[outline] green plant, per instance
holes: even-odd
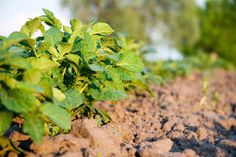
[[[159,81],[161,84],[165,82],[165,81],[169,82],[174,80],[177,76],[185,76],[189,75],[192,71],[191,66],[184,61],[183,60],[175,61],[167,60],[169,61],[159,61],[147,64],[152,74],[161,77],[157,79],[161,80]]]
[[[189,65],[194,69],[203,70],[201,71],[212,70],[217,68],[221,68],[226,70],[233,69],[234,69],[234,65],[228,61],[224,59],[223,59],[216,54],[215,53],[209,54],[200,51],[196,54],[191,56],[185,57],[184,62]]]
[[[41,141],[45,131],[53,135],[71,128],[71,119],[75,117],[78,113],[95,118],[102,124],[108,123],[111,119],[105,112],[93,107],[93,102],[101,100],[110,100],[114,101],[128,97],[127,91],[132,86],[138,86],[148,89],[145,83],[145,77],[143,73],[144,66],[142,61],[135,52],[137,49],[130,47],[125,38],[113,34],[113,29],[105,23],[97,23],[93,22],[87,25],[83,25],[79,20],[73,19],[70,22],[70,26],[63,26],[50,10],[43,9],[45,15],[40,16],[30,20],[23,25],[20,31],[14,32],[7,37],[0,36],[0,136],[4,135],[10,126],[14,117],[20,117],[24,119],[23,126],[23,132],[29,134],[34,141],[39,143]]]
[[[236,68],[235,67],[231,62],[225,60],[213,53],[209,55],[209,54],[199,51],[198,53],[194,55],[186,56],[182,59],[180,60],[175,60],[159,61],[146,63],[146,66],[149,71],[149,78],[152,82],[156,82],[161,84],[165,82],[166,81],[173,81],[176,77],[181,76],[187,76],[193,72],[195,70],[205,72],[210,72],[215,69],[219,68],[227,70],[231,70]]]

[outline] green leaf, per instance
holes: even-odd
[[[99,72],[104,71],[104,67],[103,67],[100,65],[92,64],[88,64],[89,68],[93,71],[101,71]]]
[[[37,113],[31,113],[27,114],[23,115],[23,116],[25,120],[24,124],[23,129],[24,132],[29,134],[34,142],[39,143],[42,141],[44,133],[44,122]]]
[[[45,32],[44,33],[44,38],[45,42],[47,42],[53,46],[62,40],[62,33],[59,29],[55,27],[52,27]]]
[[[155,96],[156,96],[156,92],[155,94],[154,91],[148,86],[149,85],[139,80],[137,80],[133,82],[133,85],[139,88],[146,90],[150,95]]]
[[[59,66],[59,63],[53,61],[47,58],[38,58],[40,59],[35,59],[31,61],[31,63],[33,67],[33,68],[41,70],[50,70],[54,68]]]
[[[10,126],[10,125],[12,121],[13,113],[5,111],[0,111],[0,136],[4,135],[4,134]]]
[[[1,99],[3,105],[8,109],[17,113],[25,113],[29,111],[34,107],[36,102],[36,98],[31,94],[33,93],[23,90],[16,89],[12,89],[5,93],[1,95],[3,95]]]
[[[29,37],[27,35],[21,32],[16,32],[18,31],[11,33],[8,38],[9,39],[13,41],[18,42],[22,40],[26,39]]]
[[[45,28],[43,24],[41,22],[38,28],[41,32],[42,33],[46,32],[45,31]]]
[[[32,67],[28,61],[24,58],[20,57],[15,57],[17,58],[6,58],[3,62],[4,64],[13,66],[14,67],[22,69],[30,69]]]
[[[39,52],[48,50],[48,49],[50,46],[51,45],[47,42],[39,42],[38,45],[37,49],[38,51]]]
[[[72,109],[79,107],[81,107],[79,106],[83,103],[84,99],[84,95],[79,92],[78,90],[74,89],[70,89],[68,90],[64,93],[66,97],[66,98],[61,105],[67,109],[71,110]]]
[[[42,80],[44,81],[40,81],[39,85],[43,88],[44,94],[46,96],[51,99],[53,99],[53,95],[52,86],[51,86],[49,81],[47,80]]]
[[[81,50],[86,58],[90,57],[92,55],[95,50],[97,45],[96,44],[96,40],[90,35],[88,34],[90,33],[84,32],[84,39],[80,44]]]
[[[7,56],[10,57],[22,57],[23,53],[25,50],[26,49],[16,46],[12,46],[8,49],[8,53]]]
[[[71,19],[70,21],[71,27],[73,31],[77,30],[81,30],[83,25],[82,26],[82,22],[77,19]]]
[[[92,97],[97,100],[110,100],[114,101],[122,99],[128,98],[128,95],[123,91],[118,90],[114,89],[106,88],[102,89],[101,91],[97,89],[91,88],[90,91]]]
[[[107,71],[106,71],[109,76],[111,77],[112,81],[106,81],[105,83],[106,87],[117,89],[121,91],[124,91],[124,86],[120,76],[116,69],[112,68],[111,69],[107,69]]]
[[[78,55],[74,54],[69,54],[65,56],[68,60],[76,64],[77,66],[79,63],[80,57]]]
[[[108,37],[110,38],[102,38],[101,43],[102,41],[102,46],[103,50],[110,52],[112,52],[113,55],[114,53],[112,51],[116,50],[114,51],[119,52],[121,49],[121,47],[119,46],[117,41],[116,38]]]
[[[45,15],[40,16],[38,18],[42,21],[44,21],[47,25],[52,26],[54,26],[54,22]],[[55,27],[57,27],[56,25]]]
[[[72,29],[68,26],[63,26],[63,31],[68,33],[72,34]]]
[[[58,46],[58,50],[60,54],[60,56],[63,56],[68,53],[72,50],[72,45],[68,43],[62,42],[60,42]]]
[[[50,24],[57,27],[57,28],[61,28],[61,24],[62,25],[60,21],[60,20],[57,19],[52,12],[47,9],[43,9],[43,11],[46,15],[46,17],[50,20]],[[48,21],[47,19],[46,21]]]
[[[25,89],[23,90],[31,92],[43,93],[44,92],[43,88],[36,84],[31,83],[27,82],[22,82],[22,81],[18,83],[15,88],[21,89]]]
[[[104,23],[97,23],[95,24],[94,24],[91,30],[90,34],[93,35],[109,35],[114,31],[108,24]]]
[[[60,127],[67,130],[71,128],[71,122],[70,113],[68,112],[64,109],[56,105],[51,103],[47,103],[47,104],[42,105],[40,109],[41,112],[46,116],[54,123]]]
[[[80,21],[76,19],[72,19],[71,21],[70,19],[71,29],[73,32],[71,35],[69,41],[68,39],[68,43],[73,44],[75,40],[77,37],[78,36],[81,34],[83,26],[81,22],[82,21]]]
[[[6,84],[12,89],[17,89],[24,90],[30,92],[34,92],[43,93],[43,87],[42,89],[39,85],[28,82],[20,81],[18,81],[12,78],[7,78],[5,81]]]
[[[139,72],[140,72],[144,69],[144,65],[141,59],[135,54],[131,52],[125,52],[121,57],[120,61],[117,64],[117,66],[119,66],[127,70],[138,73]]]
[[[22,26],[21,31],[22,33],[26,34],[26,35],[31,37],[38,29],[41,23],[39,18],[35,18],[33,19],[28,21]]]
[[[51,54],[55,57],[58,58],[59,56],[59,54],[57,50],[54,46],[50,46],[46,48],[48,49],[48,50],[50,54]]]
[[[121,68],[120,68],[116,69],[116,70],[119,75],[121,79],[122,80],[127,81],[131,81],[136,79],[136,78],[133,72],[131,72]]]
[[[39,83],[39,82],[41,78],[41,72],[39,70],[35,69],[28,69],[30,70],[26,70],[24,73],[24,80],[29,82],[32,83],[36,84]]]
[[[64,101],[66,97],[62,91],[57,88],[53,88],[53,97],[57,99],[57,100],[61,102],[62,101]]]
[[[36,41],[37,40],[33,39],[28,38],[27,40],[26,38],[24,43],[20,43],[23,45],[27,47],[27,48],[31,48],[31,50],[35,51],[35,47]]]
[[[120,53],[114,53],[112,54],[105,54],[105,56],[109,58],[109,59],[113,61],[118,62],[120,58]]]
[[[23,33],[19,32],[16,31],[16,32],[11,33],[8,38],[4,38],[3,43],[0,47],[0,50],[3,50],[16,43],[26,39],[29,37]]]

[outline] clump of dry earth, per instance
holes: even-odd
[[[110,124],[100,127],[97,124],[95,120],[83,118],[74,121],[72,130],[69,134],[59,135],[52,138],[45,138],[41,145],[32,144],[29,151],[25,155],[29,157],[51,157],[55,156],[76,157],[200,157],[231,157],[236,156],[236,73],[216,70],[209,77],[209,83],[207,96],[203,94],[203,74],[198,72],[193,73],[190,77],[178,78],[172,83],[163,86],[153,85],[152,88],[157,96],[153,97],[146,93],[136,92],[131,93],[129,99],[117,102],[100,102],[96,105],[109,113],[113,120]],[[8,155],[15,156],[14,152]]]

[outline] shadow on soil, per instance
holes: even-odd
[[[193,136],[190,140],[186,138],[179,138],[171,139],[174,141],[174,145],[172,147],[171,152],[182,152],[186,149],[191,149],[195,151],[199,155],[205,157],[216,157],[225,156],[232,157],[236,156],[236,146],[232,141],[236,142],[236,126],[232,126],[230,130],[226,130],[220,123],[216,122],[214,122],[214,128],[210,128],[217,132],[218,137],[216,137],[214,142],[211,142],[207,139],[202,140],[198,140],[194,137]],[[187,126],[188,130],[196,131],[196,128]]]

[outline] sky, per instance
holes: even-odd
[[[0,35],[7,36],[12,32],[15,31],[20,30],[21,26],[30,18],[33,18],[44,14],[41,8],[45,8],[51,10],[55,15],[57,17],[61,20],[63,24],[68,24],[69,22],[70,14],[69,10],[65,9],[60,6],[60,0],[0,0]]]
[[[198,5],[203,6],[204,6],[205,2],[205,0],[197,0]]]

